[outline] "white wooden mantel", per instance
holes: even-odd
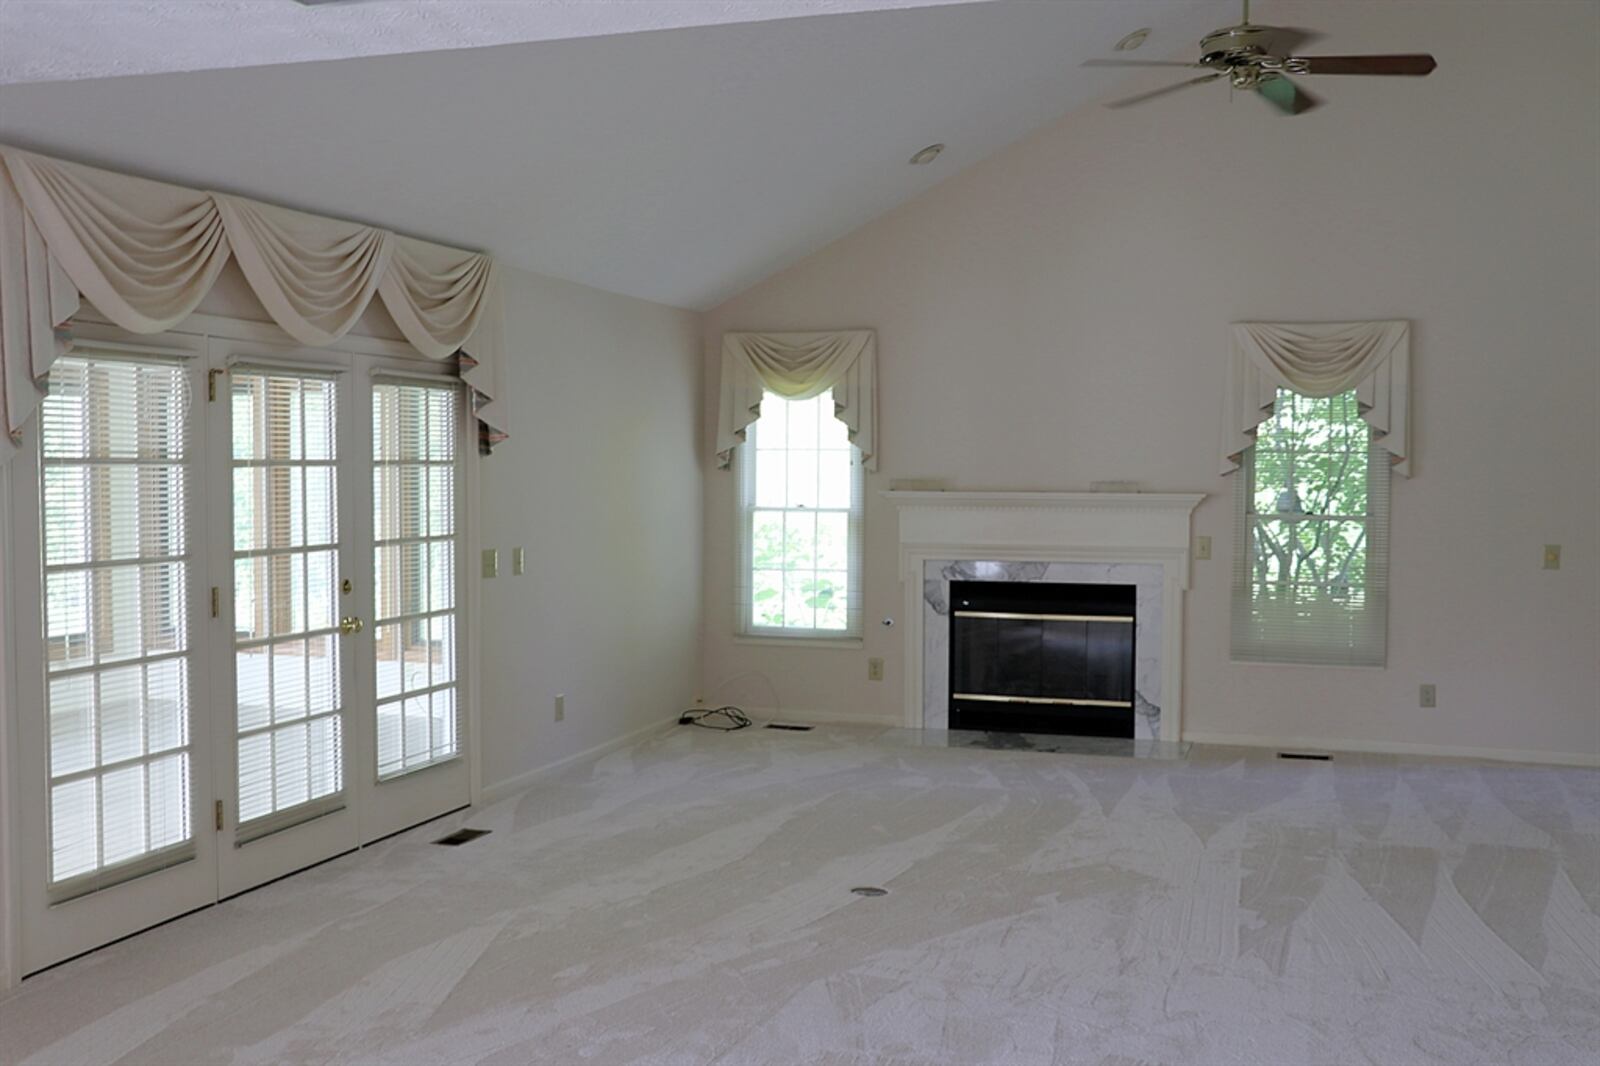
[[[886,491],[880,494],[898,509],[899,563],[905,599],[905,726],[916,729],[922,725],[924,624],[923,585],[926,563],[933,560],[981,560],[1080,563],[1134,563],[1161,566],[1163,577],[1161,740],[1181,739],[1183,596],[1188,587],[1192,512],[1206,494],[1190,493],[1015,492],[1011,491]]]

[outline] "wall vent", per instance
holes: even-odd
[[[769,729],[789,731],[811,731],[814,727],[811,725],[773,722],[766,724],[765,728]]]
[[[450,846],[459,846],[489,834],[490,830],[467,828],[461,828],[435,841],[435,844]]]
[[[1276,754],[1281,759],[1306,760],[1313,761],[1331,761],[1332,755],[1324,753],[1285,751],[1281,751]]]

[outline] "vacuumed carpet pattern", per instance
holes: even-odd
[[[1182,762],[909,746],[861,729],[720,734],[684,727],[548,779],[516,798],[431,825],[33,977],[0,1003],[0,1047],[8,1063],[533,1063],[1012,1064],[1549,1064],[1600,1062],[1600,774],[1590,771],[1354,755],[1323,763],[1278,761],[1267,752],[1198,747]],[[457,849],[427,843],[461,823],[494,831]]]

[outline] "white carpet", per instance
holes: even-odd
[[[1258,1064],[1547,1064],[1600,1062],[1600,772],[1352,755],[1330,764],[1279,761],[1262,752],[1197,747],[1186,762],[909,746],[868,730],[715,734],[685,727],[563,774],[490,808],[449,819],[145,934],[29,980],[0,1003],[3,1060],[67,1064],[348,1062],[909,1064],[913,1063]],[[494,830],[458,850],[426,844],[460,822]],[[890,889],[881,899],[851,895],[858,884]]]

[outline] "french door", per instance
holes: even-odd
[[[36,469],[13,478],[14,527],[37,567],[14,565],[18,620],[36,606],[38,623],[19,640],[19,696],[23,802],[23,967],[24,973],[336,855],[468,803],[460,624],[463,400],[453,377],[419,372],[414,362],[226,341],[177,338],[170,347],[84,342],[54,368],[30,455]],[[38,495],[33,507],[17,506],[24,482]]]

